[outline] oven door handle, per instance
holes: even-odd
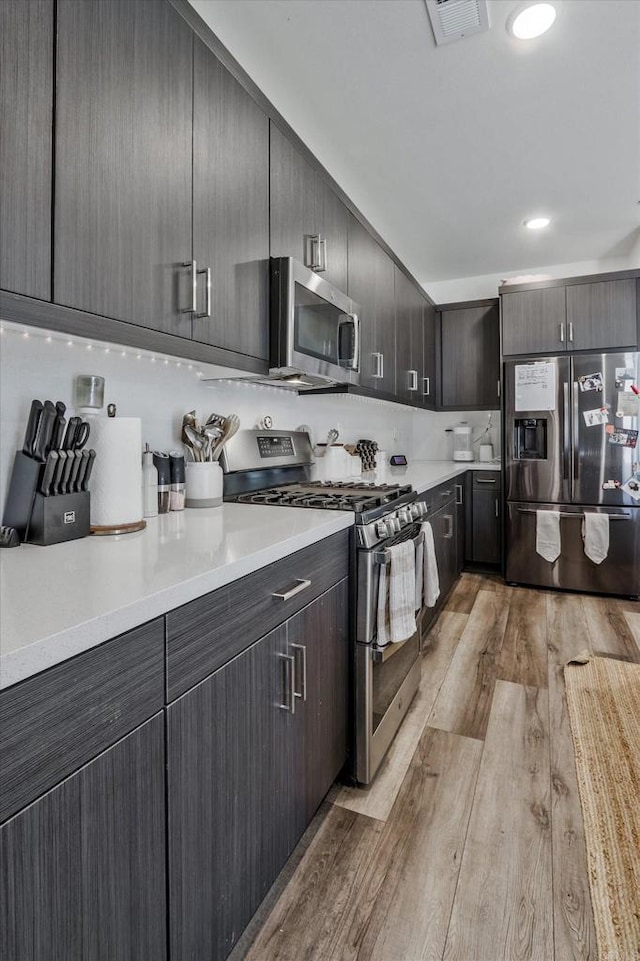
[[[386,566],[390,564],[391,560],[391,554],[389,549],[385,549],[374,552],[373,558],[374,563]],[[424,540],[424,534],[421,529],[418,534],[412,539],[415,547],[418,547]]]
[[[400,642],[390,643],[383,648],[379,648],[375,644],[371,645],[371,656],[374,663],[384,663],[405,645],[415,637],[415,632],[412,636]]]

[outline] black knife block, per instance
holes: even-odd
[[[88,536],[90,532],[90,494],[87,490],[75,493],[47,496],[36,493],[27,536],[27,542],[42,546],[46,546]]]
[[[35,497],[44,467],[43,463],[25,455],[22,451],[16,451],[2,522],[3,526],[15,528],[21,541],[25,541]]]

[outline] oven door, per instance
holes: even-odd
[[[274,258],[271,262],[271,317],[272,337],[271,372],[301,372],[319,376],[338,383],[358,383],[360,364],[360,328],[359,309],[350,298],[324,280],[316,273],[291,258]]]

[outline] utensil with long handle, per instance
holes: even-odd
[[[88,456],[88,461],[82,482],[82,490],[87,492],[89,482],[96,456],[95,448],[88,451],[83,452],[83,457],[86,453]]]
[[[43,409],[43,405],[41,401],[34,399],[31,404],[23,446],[23,453],[30,457],[34,457],[34,446],[38,431],[39,423]]]
[[[66,462],[68,459],[68,452],[61,450],[56,451],[52,450],[49,455],[50,458],[52,454],[57,453],[58,457],[56,468],[52,480],[50,488],[50,493],[53,495],[58,495],[63,493],[62,483],[64,471],[66,467]]]
[[[52,486],[53,480],[59,461],[58,451],[51,451],[48,455],[41,481],[39,487],[39,492],[44,496],[49,496],[52,491]]]
[[[37,460],[44,462],[51,447],[51,442],[56,418],[57,414],[56,409],[52,402],[47,400],[45,404],[40,418],[37,436],[33,448],[33,457]]]

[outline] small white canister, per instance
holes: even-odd
[[[223,474],[221,465],[217,462],[186,462],[185,467],[185,482],[186,492],[185,507],[190,508],[205,508],[222,506],[223,500]]]
[[[479,462],[490,462],[494,460],[493,448],[493,444],[481,444],[479,447]]]

